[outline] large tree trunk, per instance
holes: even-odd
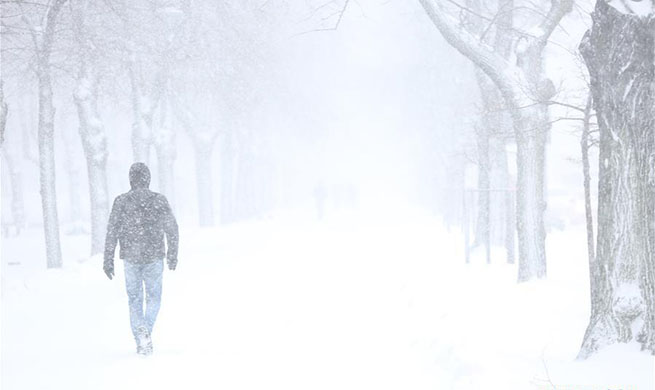
[[[50,74],[50,54],[54,37],[56,20],[59,12],[65,0],[56,0],[50,7],[47,14],[45,30],[43,34],[41,46],[38,51],[38,58],[37,71],[39,91],[38,147],[39,151],[40,186],[40,191],[42,202],[43,219],[46,249],[47,263],[47,268],[58,268],[62,266],[62,262],[55,181],[54,128],[54,119],[55,109],[53,103],[53,95]]]
[[[586,34],[581,44],[581,50],[590,73],[592,94],[600,131],[598,222],[597,254],[591,265],[592,305],[590,320],[579,355],[583,359],[606,345],[638,339],[643,347],[655,353],[655,193],[655,120],[653,86],[655,70],[654,64],[653,19],[622,14],[602,1],[597,1],[591,30]]]
[[[545,75],[543,67],[543,50],[547,42],[533,39],[528,41],[525,49],[517,48],[517,65],[523,71],[524,81],[521,87],[527,95],[523,100],[531,103],[526,107],[516,109],[514,124],[517,147],[517,227],[519,243],[519,282],[545,277],[547,273],[545,241],[546,237],[544,214],[546,209],[545,192],[545,170],[546,144],[550,127],[548,107],[546,103],[555,93],[554,85]]]
[[[109,197],[108,193],[106,168],[108,155],[106,134],[97,111],[97,79],[90,64],[85,61],[81,67],[74,96],[80,124],[79,131],[87,163],[91,212],[91,255],[101,253],[104,249],[104,242],[109,211],[108,207]]]
[[[52,98],[52,91],[49,74],[42,70],[39,75],[39,116],[38,139],[40,178],[40,190],[42,202],[43,220],[46,246],[47,264],[48,268],[56,268],[61,267],[62,263],[59,232],[55,179],[54,137],[54,108]]]
[[[544,191],[544,165],[546,134],[543,117],[537,112],[538,108],[534,108],[532,113],[524,113],[525,118],[530,117],[534,120],[526,120],[522,127],[518,129],[516,134],[517,144],[517,209],[516,213],[519,248],[519,260],[518,281],[522,282],[535,278],[542,278],[546,276],[545,228],[543,215],[545,210]]]

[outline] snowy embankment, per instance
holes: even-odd
[[[549,280],[516,285],[516,267],[503,264],[502,253],[495,253],[495,263],[488,267],[480,258],[465,266],[460,236],[447,232],[434,220],[400,218],[363,223],[335,218],[321,224],[299,221],[250,223],[208,230],[182,229],[179,267],[175,272],[165,272],[162,309],[154,333],[155,354],[145,359],[136,355],[130,331],[121,262],[117,262],[117,278],[111,282],[102,274],[100,257],[85,259],[88,237],[63,237],[65,265],[61,270],[46,271],[40,230],[2,240],[2,389],[217,389],[503,389],[599,389],[653,390],[653,359],[634,344],[614,346],[584,362],[574,361],[588,318],[588,288],[584,234],[580,231],[550,234],[548,241]]]

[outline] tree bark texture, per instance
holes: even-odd
[[[578,356],[585,358],[604,346],[619,342],[639,341],[643,348],[655,353],[655,165],[654,59],[654,42],[655,20],[621,13],[602,1],[597,1],[592,17],[592,27],[583,38],[581,50],[590,74],[592,95],[600,132],[599,145],[599,185],[597,253],[591,264],[592,304],[590,321]]]

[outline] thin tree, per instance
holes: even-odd
[[[8,106],[4,98],[3,84],[0,80],[0,149],[4,142],[4,136],[8,113]]]
[[[25,212],[23,195],[22,174],[20,166],[16,161],[16,155],[10,149],[7,143],[11,143],[11,139],[5,143],[5,133],[9,111],[9,107],[4,97],[3,84],[0,80],[0,149],[7,168],[9,179],[9,186],[11,189],[11,210],[13,226],[14,226],[16,235],[20,234],[21,229],[25,227]],[[18,137],[19,133],[13,133]]]
[[[55,29],[60,12],[66,0],[55,0],[42,6],[45,8],[44,26],[33,26],[25,15],[24,19],[28,25],[34,46],[36,55],[36,70],[39,94],[38,101],[38,139],[40,182],[40,191],[41,197],[46,248],[47,268],[58,268],[62,266],[62,262],[55,181],[54,134],[54,124],[55,110],[53,102],[53,95],[50,58],[56,33]]]
[[[79,3],[74,16],[74,25],[79,63],[74,99],[77,109],[79,121],[79,132],[82,142],[87,166],[91,213],[91,255],[101,253],[104,249],[104,242],[109,211],[108,206],[109,198],[107,184],[107,175],[106,168],[108,155],[107,146],[107,138],[103,123],[98,112],[99,76],[97,68],[97,60],[96,46],[92,41],[87,18],[88,9],[91,4],[90,0],[86,0]]]

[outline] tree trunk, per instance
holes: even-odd
[[[14,157],[8,150],[4,150],[2,156],[5,160],[9,176],[11,191],[11,209],[13,224],[16,230],[16,234],[20,234],[21,229],[25,228],[25,211],[23,195],[22,174],[20,169],[15,162]]]
[[[11,190],[11,209],[13,224],[16,230],[16,235],[20,234],[21,229],[25,227],[25,212],[23,194],[22,177],[21,168],[16,164],[14,155],[5,146],[5,135],[6,122],[8,114],[8,107],[4,99],[2,87],[2,82],[0,82],[0,147],[2,150],[2,156],[5,160],[8,172]]]
[[[199,222],[200,226],[213,226],[214,222],[213,195],[212,165],[211,161],[212,157],[213,141],[209,142],[199,140],[194,143],[195,150],[196,170],[197,190],[198,202]]]
[[[516,201],[517,207],[516,215],[519,246],[519,260],[518,281],[522,282],[537,278],[542,278],[546,276],[546,265],[544,213],[545,205],[543,189],[544,167],[546,133],[543,129],[543,122],[538,113],[534,113],[533,120],[524,122],[524,127],[518,130],[516,135],[517,141],[517,197]],[[532,114],[523,113],[526,117]],[[537,111],[537,108],[530,111]]]
[[[0,146],[1,148],[4,142],[4,137],[6,124],[8,113],[8,107],[4,99],[3,86],[2,80],[0,83]]]
[[[490,157],[490,142],[489,129],[486,124],[482,123],[478,127],[476,134],[477,144],[478,181],[477,198],[478,208],[475,239],[474,246],[490,244]]]
[[[653,86],[655,70],[654,64],[653,19],[622,14],[603,1],[597,1],[592,18],[592,27],[583,38],[581,50],[590,74],[594,106],[597,114],[600,133],[597,257],[591,262],[592,306],[589,324],[578,357],[585,358],[606,345],[638,339],[643,348],[655,353],[655,203],[655,128],[654,95]]]
[[[525,77],[521,87],[527,95],[521,101],[530,102],[526,107],[515,107],[514,120],[515,135],[517,146],[517,209],[516,213],[519,248],[519,282],[546,277],[547,272],[545,243],[546,235],[544,215],[546,209],[545,192],[545,164],[547,139],[550,128],[548,107],[545,102],[549,100],[555,92],[555,87],[545,75],[543,67],[543,52],[546,42],[534,39],[528,41],[525,49],[517,48],[517,64]]]
[[[46,25],[41,44],[37,54],[38,58],[37,70],[39,93],[39,106],[38,139],[40,179],[40,191],[42,202],[43,219],[47,262],[47,268],[60,268],[62,264],[55,180],[54,129],[54,119],[55,109],[53,105],[53,95],[50,74],[50,55],[55,32],[55,26],[58,14],[65,0],[55,0],[47,12]]]
[[[77,107],[80,127],[79,131],[86,159],[89,185],[91,216],[91,255],[103,252],[109,209],[109,198],[107,184],[107,175],[106,168],[108,155],[106,134],[97,111],[97,80],[91,65],[83,60],[74,95],[74,99]]]
[[[505,221],[506,225],[505,230],[505,244],[507,260],[508,264],[515,264],[515,241],[516,227],[515,202],[514,196],[512,191],[507,191],[504,198],[505,204],[506,216]]]
[[[475,241],[475,245],[484,244],[487,248],[487,262],[490,262],[489,248],[492,241],[492,236],[501,236],[497,233],[505,228],[502,223],[493,223],[493,217],[503,216],[504,205],[500,200],[498,193],[497,180],[494,180],[497,173],[494,168],[498,168],[497,160],[498,156],[498,137],[502,130],[503,118],[503,110],[502,97],[493,81],[478,67],[475,72],[478,86],[480,90],[482,105],[481,119],[476,135],[478,150],[478,214]],[[497,22],[493,36],[489,31],[484,31],[486,24],[478,18],[473,17],[469,23],[472,30],[481,35],[481,39],[489,44],[504,58],[508,58],[511,48],[511,30],[513,18],[513,0],[498,0]],[[478,0],[468,0],[467,4],[479,14],[484,13],[482,1]]]
[[[592,266],[595,262],[595,246],[593,222],[591,195],[591,178],[590,171],[589,150],[591,146],[589,141],[590,125],[590,119],[592,100],[590,93],[585,110],[583,128],[581,138],[581,150],[583,173],[584,196],[585,202],[585,214],[587,238],[588,259],[590,266],[590,276],[594,270]],[[595,297],[594,286],[592,286],[591,295]]]
[[[514,213],[515,203],[513,193],[513,189],[515,185],[510,176],[506,144],[504,137],[499,136],[495,138],[491,148],[493,158],[491,163],[493,175],[491,181],[493,187],[500,189],[491,194],[491,201],[492,207],[491,222],[492,242],[497,245],[506,247],[506,262],[513,265],[515,261],[515,250],[516,216]],[[500,123],[506,124],[505,120]]]
[[[38,139],[40,178],[40,190],[42,202],[43,220],[46,246],[47,268],[60,268],[62,264],[57,207],[55,180],[54,131],[54,109],[52,97],[52,90],[49,69],[40,69],[39,74],[39,116]]]

